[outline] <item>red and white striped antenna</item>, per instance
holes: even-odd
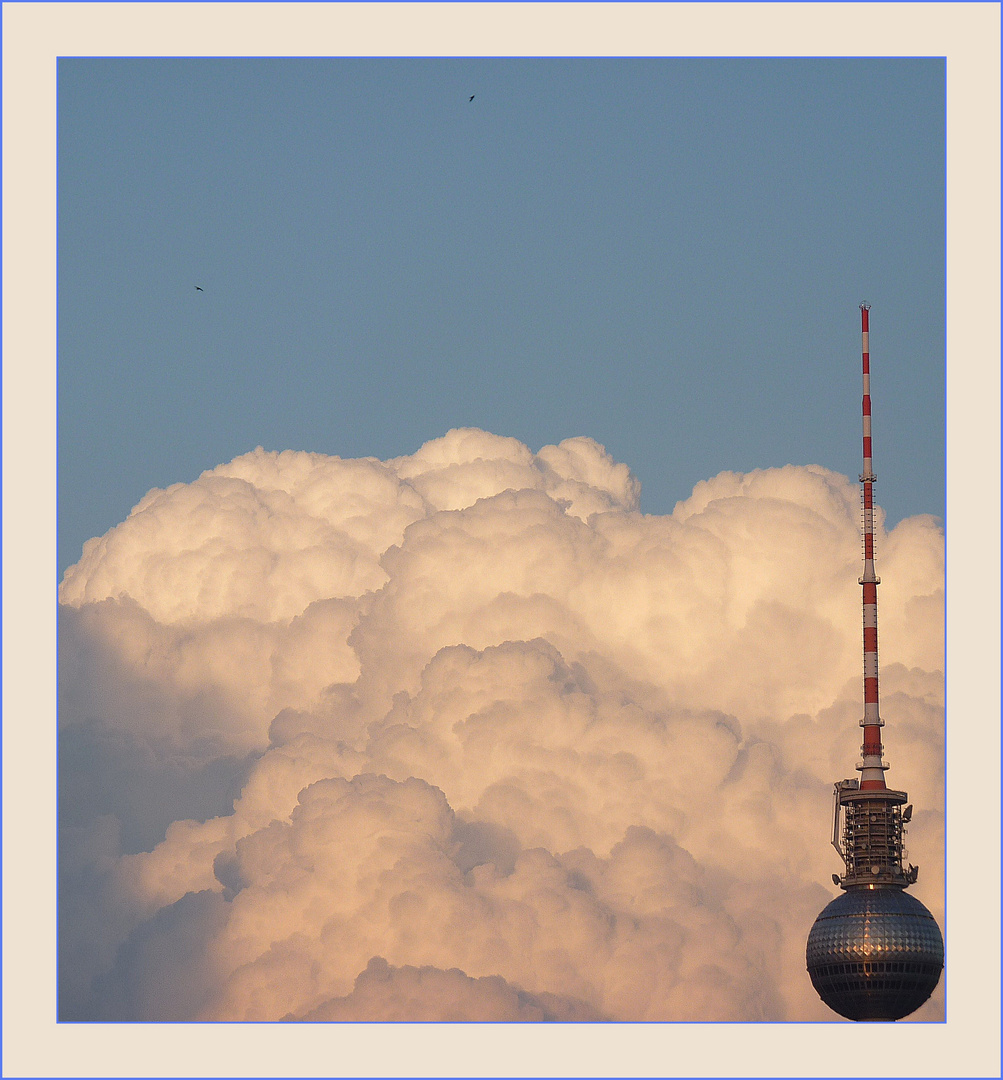
[[[863,397],[862,403],[863,443],[863,470],[860,477],[863,488],[863,515],[864,571],[859,580],[863,590],[863,641],[864,703],[862,759],[856,768],[861,772],[860,790],[878,790],[886,788],[884,773],[888,766],[883,762],[880,729],[884,725],[879,715],[878,692],[877,603],[877,586],[880,582],[874,566],[873,487],[876,477],[873,470],[872,451],[869,351],[868,303],[861,303]]]

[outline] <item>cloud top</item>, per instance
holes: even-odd
[[[128,594],[162,623],[240,615],[260,621],[288,620],[301,613],[312,600],[357,595],[378,588],[387,581],[378,557],[392,545],[401,543],[406,527],[434,511],[461,509],[507,490],[538,490],[567,503],[567,511],[583,518],[598,510],[637,509],[639,485],[626,466],[615,463],[602,446],[588,438],[573,438],[534,454],[519,442],[474,429],[458,429],[424,445],[416,454],[383,463],[373,459],[348,460],[305,452],[269,452],[260,448],[203,474],[196,482],[149,491],[120,526],[86,544],[81,561],[69,568],[60,587],[60,602],[73,606]]]

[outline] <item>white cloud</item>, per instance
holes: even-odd
[[[548,993],[533,995],[514,987],[499,976],[488,976],[472,979],[457,968],[444,971],[430,965],[393,968],[381,957],[374,957],[356,980],[351,994],[329,1000],[303,1017],[288,1017],[310,1021],[506,1021],[521,1022],[545,1020],[564,1021],[591,1021],[605,1019],[583,1003]]]
[[[858,491],[847,479],[816,466],[724,474],[702,483],[667,517],[641,515],[637,480],[589,438],[532,451],[515,440],[464,428],[389,463],[256,450],[189,483],[150,493],[123,524],[89,545],[61,584],[64,864],[63,1015],[123,1019],[439,1018],[532,1019],[830,1019],[803,972],[806,931],[828,898],[835,856],[828,844],[832,781],[852,774],[859,748],[861,660]],[[909,857],[924,869],[917,893],[942,922],[943,534],[925,516],[878,531],[885,733],[893,785],[907,787],[915,804]],[[941,1015],[941,991],[916,1017]]]

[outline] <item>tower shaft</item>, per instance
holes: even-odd
[[[815,989],[830,1008],[849,1019],[893,1021],[910,1014],[927,1000],[939,981],[944,955],[942,935],[932,914],[905,890],[917,879],[917,867],[904,865],[903,833],[912,811],[905,792],[886,787],[878,703],[877,587],[879,580],[874,569],[873,472],[869,356],[868,305],[861,304],[863,395],[863,451],[862,492],[864,568],[859,580],[863,590],[864,708],[862,758],[857,767],[861,778],[838,781],[834,787],[832,843],[845,863],[845,875],[832,877],[844,892],[828,904],[813,923],[806,946],[806,966]]]

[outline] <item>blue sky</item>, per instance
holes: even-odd
[[[944,514],[944,61],[926,59],[70,59],[59,60],[59,572],[78,559],[83,541],[116,525],[149,488],[186,480],[255,446],[385,458],[405,454],[455,426],[477,426],[539,447],[577,434],[595,437],[640,477],[644,512],[666,513],[701,480],[727,470],[816,463],[855,477],[860,469],[859,300],[871,302],[876,496],[892,523],[912,513]]]

